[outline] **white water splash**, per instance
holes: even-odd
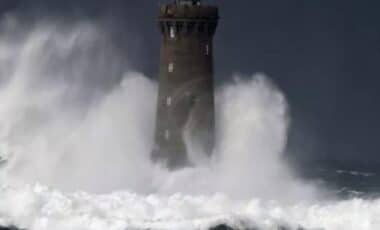
[[[85,193],[78,193],[65,195],[58,191],[50,190],[45,187],[37,185],[33,187],[27,186],[19,188],[3,188],[0,193],[1,197],[0,204],[0,224],[8,225],[15,224],[29,229],[48,230],[52,229],[61,230],[96,230],[109,229],[113,230],[136,229],[156,229],[181,230],[206,229],[219,224],[227,224],[238,229],[258,228],[264,230],[277,230],[280,226],[292,230],[298,230],[300,226],[312,230],[359,230],[376,230],[380,225],[380,200],[375,201],[358,199],[335,202],[321,202],[313,204],[302,203],[289,205],[285,205],[275,201],[267,201],[258,199],[242,200],[232,200],[223,195],[203,196],[189,196],[177,194],[168,197],[157,195],[143,196],[133,193],[121,192],[95,196]]]
[[[378,217],[380,206],[377,201],[356,200],[337,202],[321,202],[322,190],[297,178],[283,161],[282,156],[287,140],[288,117],[286,100],[280,91],[264,76],[240,77],[217,90],[217,146],[213,159],[196,167],[171,172],[152,164],[149,157],[153,138],[157,86],[152,80],[128,68],[121,70],[125,57],[109,46],[111,42],[97,26],[83,23],[71,27],[38,23],[34,28],[15,30],[14,25],[4,24],[0,36],[0,80],[0,152],[7,160],[0,173],[3,186],[0,192],[0,224],[13,224],[33,230],[52,229],[84,230],[137,228],[170,229],[205,229],[223,221],[235,226],[255,226],[265,229],[275,229],[280,225],[295,229],[301,225],[307,228],[342,229],[376,229],[380,224]],[[29,186],[38,183],[53,187],[55,191],[39,185]],[[88,193],[101,193],[110,195],[92,195]]]

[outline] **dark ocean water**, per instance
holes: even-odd
[[[304,176],[308,179],[313,180],[321,186],[332,190],[335,194],[344,199],[361,198],[369,199],[374,198],[380,198],[380,174],[377,172],[365,171],[347,170],[327,168],[318,168],[316,169],[310,169],[304,171]]]

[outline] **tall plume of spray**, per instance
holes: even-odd
[[[239,80],[239,76],[217,90],[217,145],[212,160],[201,159],[199,153],[190,150],[192,159],[197,167],[171,172],[150,162],[150,151],[152,147],[157,88],[156,83],[126,65],[123,56],[110,46],[111,42],[99,26],[89,23],[80,23],[68,26],[39,23],[30,28],[20,29],[17,20],[9,19],[2,27],[0,39],[0,67],[1,71],[0,108],[0,153],[7,162],[1,169],[1,182],[11,184],[38,183],[45,184],[63,191],[74,191],[81,190],[98,193],[105,193],[117,190],[127,190],[143,194],[168,194],[181,193],[195,195],[206,195],[222,193],[241,199],[254,197],[287,201],[315,198],[317,190],[297,179],[282,161],[282,154],[285,148],[288,124],[287,103],[282,93],[262,74]]]
[[[1,60],[2,80],[0,109],[1,115],[0,128],[2,153],[9,159],[3,171],[3,176],[14,181],[27,182],[38,182],[67,190],[111,191],[118,188],[131,187],[138,189],[141,178],[125,177],[141,170],[145,167],[145,162],[152,123],[144,114],[152,114],[154,110],[155,86],[151,81],[137,73],[126,71],[124,80],[120,80],[123,73],[121,67],[125,62],[109,44],[110,40],[93,24],[83,23],[73,26],[42,24],[35,25],[32,29],[14,30],[18,22],[11,18],[4,25],[0,46],[2,55]]]

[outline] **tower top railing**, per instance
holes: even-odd
[[[186,5],[190,6],[199,5],[197,6],[201,5],[201,1],[199,0],[177,0],[174,2],[178,5]]]
[[[158,14],[159,19],[193,19],[214,20],[218,20],[219,18],[218,7],[210,5],[203,5],[200,0],[175,0],[175,3],[163,4],[161,5]]]

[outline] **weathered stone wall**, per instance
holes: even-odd
[[[161,45],[159,79],[159,90],[155,141],[156,145],[153,151],[153,158],[165,161],[170,168],[179,167],[188,164],[184,130],[192,141],[197,143],[197,147],[207,154],[212,152],[214,141],[214,94],[213,71],[213,36],[216,29],[218,18],[218,11],[216,7],[199,5],[187,6],[168,4],[160,7],[159,22],[161,33]]]

